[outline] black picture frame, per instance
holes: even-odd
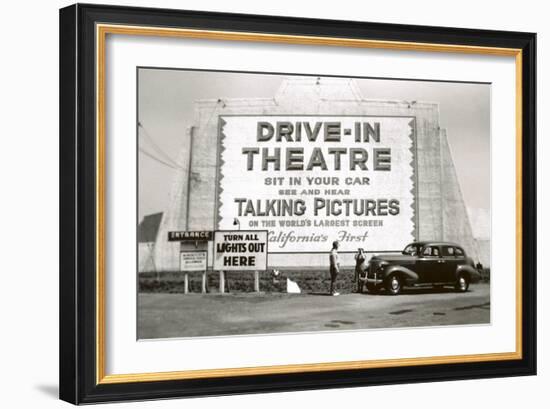
[[[60,10],[60,317],[60,399],[76,404],[100,402],[300,390],[527,375],[536,375],[536,72],[536,34],[529,33],[357,22],[175,10],[76,4]],[[379,40],[385,41],[490,47],[520,49],[522,54],[522,193],[522,234],[521,359],[312,372],[137,382],[98,384],[97,327],[97,290],[96,173],[96,23],[105,23],[176,28],[181,27],[208,30],[282,34],[286,35]]]

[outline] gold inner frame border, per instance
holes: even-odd
[[[522,358],[522,96],[522,49],[446,44],[406,42],[359,39],[225,31],[105,24],[96,24],[96,35],[96,176],[96,358],[96,384],[103,384],[161,381],[275,374],[283,374],[360,369],[479,362],[518,360]],[[298,45],[315,45],[411,51],[477,54],[515,57],[516,77],[515,83],[516,97],[516,350],[512,352],[391,359],[360,361],[328,362],[307,364],[228,368],[200,370],[121,374],[105,374],[105,367],[105,165],[105,46],[107,35],[155,36],[176,38],[278,43]]]

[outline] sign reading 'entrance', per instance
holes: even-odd
[[[213,233],[212,231],[168,231],[168,241],[212,241]]]

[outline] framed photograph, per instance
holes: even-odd
[[[113,401],[314,389],[536,374],[536,315],[535,34],[526,33],[141,8],[75,5],[60,10],[60,398],[74,404]]]

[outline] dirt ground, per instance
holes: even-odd
[[[465,293],[458,293],[451,289],[416,289],[406,290],[399,296],[363,294],[346,294],[335,297],[322,293],[296,294],[277,293],[197,294],[140,293],[138,297],[138,339],[249,334],[257,334],[385,328],[472,324],[490,324],[490,284],[475,284]]]

